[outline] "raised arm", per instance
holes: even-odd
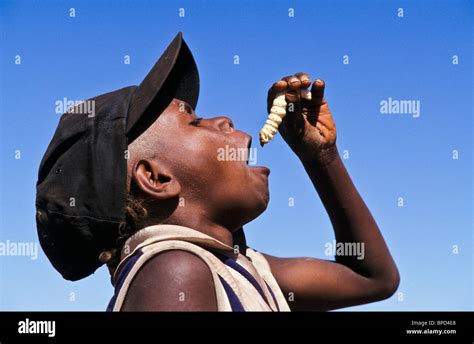
[[[266,255],[271,268],[283,292],[290,297],[289,305],[294,310],[328,310],[382,300],[392,295],[398,287],[399,281],[398,271],[376,223],[353,183],[338,153],[336,146],[336,128],[324,96],[324,82],[318,79],[312,84],[312,100],[300,99],[300,87],[310,87],[311,82],[306,74],[300,73],[295,76],[287,77],[273,85],[269,92],[269,106],[275,94],[286,90],[287,102],[294,102],[294,112],[287,115],[279,129],[283,137],[302,162],[329,215],[335,233],[336,241],[340,245],[347,243],[346,247],[363,249],[362,254],[357,255],[352,251],[345,255],[336,255],[335,262],[326,261],[312,258],[279,258]]]

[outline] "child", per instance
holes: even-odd
[[[335,124],[323,95],[325,86],[322,80],[311,81],[307,74],[301,73],[283,78],[270,88],[267,101],[269,111],[276,93],[285,92],[286,101],[293,104],[279,129],[281,135],[301,161],[328,212],[338,243],[364,244],[364,259],[353,255],[338,255],[335,262],[309,258],[279,258],[257,252],[246,246],[242,227],[265,211],[269,200],[268,179],[270,171],[265,167],[251,167],[245,161],[220,161],[216,153],[225,146],[237,149],[250,149],[250,135],[236,129],[228,117],[200,118],[195,113],[199,82],[196,65],[180,32],[139,87],[127,88],[94,98],[96,113],[93,117],[73,110],[64,115],[41,164],[37,189],[37,219],[40,242],[52,263],[65,278],[75,280],[91,275],[102,263],[107,263],[116,292],[107,309],[118,311],[254,311],[329,310],[385,299],[394,293],[399,283],[399,275],[378,227],[352,182],[337,151]],[[312,100],[301,99],[301,90],[309,88],[312,93]],[[74,207],[69,206],[71,196],[75,199]]]

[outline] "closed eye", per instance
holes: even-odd
[[[203,119],[204,118],[197,118],[195,119],[188,124],[198,127]]]

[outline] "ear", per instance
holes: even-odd
[[[135,166],[132,171],[132,180],[138,189],[139,189],[148,196],[155,199],[164,200],[176,197],[181,193],[181,186],[175,177],[170,173],[165,170],[160,169],[157,162],[148,160],[140,160]]]

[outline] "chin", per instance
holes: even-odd
[[[262,208],[259,215],[264,211],[265,211],[268,206],[270,200],[270,196],[268,190],[267,191],[267,192],[262,195],[261,208],[262,206]]]
[[[268,184],[267,184],[265,188],[262,188],[261,192],[260,190],[260,195],[263,203],[264,203],[264,211],[267,207],[270,199],[270,196]]]
[[[253,206],[247,213],[246,219],[245,223],[248,223],[255,219],[259,216],[267,209],[269,202],[269,193],[267,189],[267,192],[262,194],[255,198],[255,202]]]

